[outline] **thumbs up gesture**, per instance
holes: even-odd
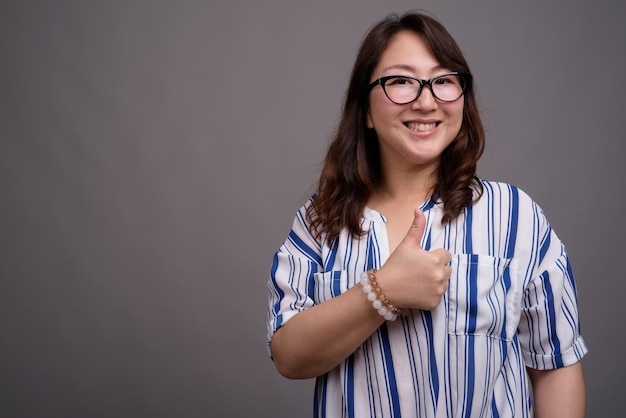
[[[405,237],[378,272],[377,279],[387,298],[396,306],[403,308],[430,310],[438,306],[448,286],[448,282],[451,272],[450,262],[451,256],[449,252],[444,249],[438,249],[431,251],[422,250],[421,243],[426,224],[425,214],[417,208],[414,212],[414,220]]]

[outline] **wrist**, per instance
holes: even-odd
[[[376,269],[371,269],[362,273],[360,277],[363,291],[367,295],[367,299],[372,303],[372,307],[378,311],[379,315],[390,321],[395,321],[401,312],[402,311],[388,300],[376,279]]]

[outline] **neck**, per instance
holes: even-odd
[[[379,186],[375,192],[375,201],[380,202],[391,202],[400,204],[404,203],[416,205],[420,205],[431,196],[437,177],[438,164],[431,164],[431,165],[408,170],[397,167],[383,167],[382,180]]]

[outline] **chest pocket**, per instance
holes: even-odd
[[[344,270],[336,270],[327,272],[317,273],[314,276],[314,285],[312,298],[315,302],[317,304],[324,302],[338,296],[344,292],[347,291],[348,287],[347,272]]]
[[[517,267],[517,260],[491,257],[491,256],[472,254],[454,254],[451,262],[452,272],[447,293],[448,299],[448,333],[455,335],[479,335],[509,341],[513,338],[519,321],[521,310],[521,292]]]

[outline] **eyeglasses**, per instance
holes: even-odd
[[[408,76],[400,76],[396,75],[381,77],[368,86],[368,92],[372,90],[376,85],[381,85],[385,94],[390,101],[396,104],[407,104],[415,101],[420,95],[424,86],[428,86],[432,93],[435,99],[444,102],[453,102],[459,99],[464,93],[470,79],[470,75],[465,73],[455,72],[450,72],[425,80]]]

